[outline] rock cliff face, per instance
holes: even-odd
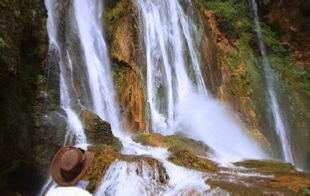
[[[289,54],[290,58],[295,59],[298,66],[310,66],[310,56],[309,52],[310,44],[310,39],[309,35],[310,31],[310,2],[305,0],[296,1],[298,0],[288,1],[281,0],[279,1],[271,0],[268,4],[264,5],[264,4],[261,5],[262,13],[267,16],[265,20],[268,25],[279,35],[279,37],[285,48],[289,50]]]
[[[146,76],[146,59],[143,48],[144,47],[141,28],[142,30],[143,28],[139,18],[139,11],[135,0],[128,1],[122,0],[115,3],[106,3],[108,10],[105,15],[105,19],[107,30],[107,39],[110,43],[112,62],[112,66],[116,92],[119,103],[120,114],[123,124],[124,129],[132,133],[137,133],[149,130],[151,126],[149,123],[148,108],[146,102],[145,80]],[[202,59],[202,63],[201,67],[205,82],[209,87],[210,92],[215,95],[221,82],[221,71],[217,65],[216,48],[210,31],[208,27],[209,25],[205,17],[203,17],[198,11],[195,14],[200,24],[201,39],[200,48]]]
[[[275,157],[282,158],[278,137],[274,131],[274,124],[266,95],[266,88],[264,85],[264,77],[260,61],[260,53],[258,45],[258,41],[253,30],[253,22],[249,5],[245,1],[236,3],[215,1],[211,2],[205,1],[196,1],[200,9],[208,19],[214,35],[217,44],[219,65],[222,71],[222,81],[220,90],[218,96],[227,101],[241,121],[254,135],[260,139],[268,151]],[[295,164],[300,168],[309,169],[309,145],[309,121],[310,117],[309,110],[307,103],[309,99],[309,70],[308,66],[309,56],[307,50],[309,42],[301,43],[309,38],[308,19],[308,15],[309,3],[305,1],[257,1],[259,8],[259,16],[261,20],[261,26],[265,42],[270,63],[276,73],[275,86],[279,99],[279,103],[284,117],[284,122],[288,132],[294,157]],[[287,14],[287,9],[295,10]]]
[[[124,130],[135,133],[144,131],[146,127],[147,119],[145,107],[146,102],[143,82],[142,77],[142,71],[141,67],[142,61],[139,59],[141,50],[139,50],[138,41],[138,9],[135,0],[126,1],[122,0],[117,3],[113,2],[109,3],[106,5],[110,10],[106,12],[105,17],[107,30],[108,40],[110,40],[111,47],[112,67],[117,97],[119,104],[120,115]]]
[[[0,3],[0,84],[0,103],[1,107],[0,118],[0,155],[1,159],[0,168],[0,195],[12,195],[12,190],[16,192],[28,192],[30,195],[33,187],[37,187],[42,179],[33,160],[35,156],[34,149],[35,145],[33,136],[35,120],[33,114],[40,75],[44,75],[44,70],[46,66],[47,43],[46,24],[47,13],[45,8],[44,1],[38,0],[11,1],[5,0],[1,0]],[[34,180],[29,180],[31,175]]]
[[[309,143],[310,139],[309,129],[310,125],[310,109],[309,105],[310,93],[310,80],[309,76],[310,72],[310,55],[309,51],[310,45],[310,2],[305,0],[297,1],[275,1],[271,0],[266,4],[261,4],[261,14],[264,22],[275,32],[286,51],[285,56],[287,65],[286,69],[281,69],[281,63],[277,61],[272,61],[275,65],[282,82],[280,85],[281,87],[280,97],[282,106],[287,113],[287,120],[291,141],[293,154],[295,155],[295,164],[300,167],[310,171],[310,147]]]

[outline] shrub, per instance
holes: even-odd
[[[240,37],[241,33],[247,31],[251,31],[252,27],[252,22],[250,19],[250,12],[249,7],[246,2],[247,1],[233,0],[211,0],[204,3],[204,5],[209,9],[213,10],[220,29],[221,31],[226,33],[228,39],[237,39]]]

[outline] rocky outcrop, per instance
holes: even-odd
[[[310,98],[310,81],[309,77],[310,71],[310,56],[309,52],[310,44],[310,2],[303,0],[299,1],[295,0],[291,1],[274,1],[272,0],[267,3],[260,3],[260,14],[262,19],[276,34],[283,47],[285,53],[281,58],[286,60],[280,61],[274,58],[271,58],[271,62],[275,69],[280,80],[278,83],[279,92],[278,96],[280,99],[281,106],[285,112],[285,119],[291,143],[292,152],[294,156],[294,161],[297,166],[310,171],[310,130],[310,108],[308,103]],[[271,51],[277,46],[267,43],[267,48]]]
[[[89,183],[87,189],[91,192],[95,192],[100,184],[101,180],[105,174],[107,169],[111,164],[113,162],[118,158],[122,155],[121,154],[113,149],[111,146],[103,145],[95,145],[88,148],[88,150],[95,153],[94,159],[88,170],[87,174],[83,177],[83,179],[89,181]]]
[[[260,52],[257,39],[252,27],[253,21],[250,11],[249,6],[245,1],[232,4],[228,2],[210,2],[196,1],[197,4],[208,19],[218,48],[218,64],[221,68],[222,74],[222,83],[217,95],[220,98],[226,101],[231,107],[233,111],[243,124],[245,129],[262,143],[267,152],[272,156],[281,159],[283,158],[279,138],[275,132],[275,127],[271,112],[269,108],[269,102],[266,93],[265,76],[262,71],[263,68],[260,62]],[[309,44],[309,30],[307,27],[309,23],[308,17],[309,2],[303,1],[274,1],[257,1],[263,35],[266,46],[270,64],[276,73],[274,87],[277,94],[279,105],[282,111],[283,117],[283,121],[285,125],[289,136],[294,157],[294,164],[301,168],[309,170],[309,147],[310,107],[306,104],[309,99],[310,88],[308,76],[309,72],[308,66],[309,60],[309,54],[306,52]],[[287,15],[288,10],[293,10]]]
[[[35,131],[34,107],[35,103],[40,75],[44,75],[44,71],[46,67],[47,41],[46,26],[47,13],[45,8],[44,1],[33,0],[21,1],[13,1],[1,0],[0,3],[0,100],[1,109],[0,114],[0,155],[1,159],[0,168],[0,195],[12,195],[17,192],[22,192],[29,195],[33,194],[34,189],[39,187],[43,180],[40,165],[35,158],[37,141]],[[29,180],[30,173],[33,177],[33,180]],[[42,142],[47,138],[41,138]]]
[[[309,173],[300,172],[296,171],[294,167],[291,164],[268,160],[246,160],[246,161],[234,163],[236,165],[244,167],[237,167],[232,170],[228,168],[224,169],[213,176],[205,182],[213,188],[219,188],[233,195],[279,195],[306,195],[305,192],[308,188],[310,184],[310,177]]]
[[[99,144],[103,145],[103,144],[112,146],[116,149],[120,149],[122,147],[120,141],[116,138],[114,136],[112,132],[110,123],[103,120],[97,115],[96,114],[92,112],[87,110],[83,110],[80,115],[82,120],[84,124],[84,131],[86,135],[88,142],[89,143],[94,145]]]
[[[199,157],[185,149],[180,146],[173,146],[168,149],[171,153],[171,154],[168,158],[168,160],[177,165],[191,169],[204,172],[216,172],[218,168],[217,169],[217,164],[212,161],[205,158],[203,158]]]
[[[134,0],[127,1],[123,0],[118,2],[118,3],[106,13],[105,18],[107,26],[108,41],[110,39],[112,63],[112,69],[116,93],[117,99],[119,104],[120,116],[123,123],[123,129],[129,132],[135,133],[142,132],[146,129],[146,123],[147,119],[146,112],[145,95],[142,77],[142,68],[140,66],[139,60],[140,56],[138,48],[138,11],[136,3]]]
[[[247,46],[241,40],[235,39],[236,36],[230,35],[231,39],[226,36],[227,32],[223,31],[227,28],[219,28],[233,22],[228,20],[226,14],[223,14],[222,18],[215,11],[208,8],[208,4],[204,6],[198,2],[198,5],[200,5],[203,16],[207,18],[213,37],[217,47],[217,52],[213,55],[218,57],[217,65],[221,72],[221,80],[220,85],[217,89],[215,96],[223,101],[227,102],[235,116],[243,126],[248,133],[260,141],[260,142],[266,149],[270,149],[269,141],[266,138],[261,132],[261,122],[264,122],[268,119],[263,119],[264,115],[260,115],[265,111],[260,105],[267,105],[263,96],[265,88],[256,84],[263,80],[261,75],[259,73],[259,68],[256,67],[257,63],[253,57],[252,51],[246,48]],[[232,21],[238,24],[238,28],[248,28],[240,21]],[[239,36],[237,32],[232,32],[239,29],[230,29],[230,34],[236,34]],[[214,69],[210,70],[213,74]]]
[[[185,137],[181,135],[176,135],[164,136],[157,133],[151,134],[142,133],[134,136],[134,140],[145,146],[166,148],[169,152],[167,160],[176,165],[201,172],[206,179],[205,183],[210,185],[210,189],[205,192],[205,194],[217,194],[244,195],[302,195],[306,195],[309,190],[310,182],[310,174],[305,172],[298,172],[293,165],[289,163],[285,163],[273,160],[246,160],[233,163],[235,166],[221,166],[202,155],[197,155],[200,151],[200,142]],[[147,156],[125,155],[106,145],[96,145],[90,147],[89,150],[95,152],[94,162],[92,163],[88,172],[84,179],[90,181],[88,188],[89,191],[95,193],[102,179],[111,165],[119,162],[123,162],[128,176],[133,172],[138,176],[145,180],[152,179],[152,186],[156,186],[150,190],[144,190],[150,193],[155,190],[160,190],[162,186],[169,185],[170,178],[164,167],[162,162],[153,158]],[[193,189],[192,192],[199,191]],[[114,180],[107,178],[108,180]]]
[[[159,133],[140,133],[142,134],[133,135],[132,137],[133,141],[134,141],[143,145],[157,147],[164,147],[168,149],[169,148],[177,146],[182,146],[182,149],[184,149],[189,152],[193,154],[197,154],[200,156],[204,156],[207,154],[212,155],[213,151],[213,150],[208,147],[207,145],[200,141],[196,141],[192,139],[188,138],[184,135],[181,134],[169,135],[164,136]]]
[[[144,156],[124,155],[110,147],[112,146],[102,145],[95,145],[90,147],[89,146],[89,150],[95,153],[94,161],[91,164],[86,176],[82,178],[90,182],[88,185],[87,190],[92,193],[95,193],[98,189],[105,174],[106,174],[107,170],[112,163],[117,162],[124,162],[128,165],[133,164],[135,169],[134,171],[130,171],[130,168],[126,168],[128,173],[133,172],[138,176],[142,178],[145,177],[145,170],[149,171],[148,176],[160,186],[161,185],[166,184],[169,179],[169,177],[166,172],[161,162],[151,157]]]

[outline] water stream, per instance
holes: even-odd
[[[200,51],[198,51],[198,43],[193,40],[199,36],[197,24],[193,16],[185,14],[183,8],[177,0],[164,1],[160,0],[138,0],[142,19],[143,37],[146,49],[147,71],[147,99],[150,109],[153,132],[158,132],[164,134],[173,134],[177,132],[181,132],[194,139],[203,141],[215,150],[215,159],[226,162],[239,160],[245,157],[250,158],[260,158],[265,156],[253,141],[244,135],[243,131],[224,105],[211,97],[208,93],[201,74],[200,61]],[[194,7],[190,1],[182,1],[183,5],[187,9],[187,13],[196,13],[192,10]]]
[[[169,177],[167,184],[160,184],[157,168],[145,162],[139,164],[116,160],[109,168],[96,195],[188,195],[192,193],[202,194],[211,187],[204,182],[209,176],[203,173],[179,167],[167,161],[168,153],[166,149],[158,148],[144,147],[132,141],[129,136],[125,136],[122,132],[114,97],[114,92],[107,47],[102,32],[102,20],[103,8],[100,0],[72,0],[72,10],[61,13],[70,14],[66,21],[59,22],[63,2],[55,0],[44,0],[48,11],[48,21],[47,25],[51,47],[58,52],[60,59],[59,63],[60,69],[61,105],[67,114],[68,128],[65,144],[69,143],[77,145],[87,146],[87,139],[83,131],[83,126],[78,115],[81,109],[86,109],[98,114],[102,119],[111,123],[114,135],[120,138],[124,146],[122,153],[126,155],[142,155],[151,157],[162,163]],[[255,142],[244,134],[242,129],[228,111],[225,105],[214,99],[209,95],[203,80],[200,68],[200,54],[194,38],[199,37],[198,29],[190,15],[186,15],[178,0],[136,0],[139,6],[143,36],[146,59],[147,73],[146,83],[147,91],[147,101],[149,105],[153,131],[166,135],[181,132],[194,139],[203,141],[215,151],[211,158],[222,163],[232,162],[246,158],[259,159],[265,158],[265,154]],[[183,1],[188,9],[194,9],[190,1]],[[227,195],[219,189],[215,189],[214,194]],[[65,35],[60,34],[59,28],[66,29]]]
[[[274,77],[275,79],[275,74],[270,65],[267,54],[261,29],[259,22],[258,12],[256,2],[255,0],[251,0],[250,4],[251,4],[254,16],[254,20],[256,31],[257,36],[262,57],[263,58],[262,63],[265,76],[266,82],[267,95],[272,112],[272,116],[274,120],[274,124],[275,130],[279,138],[281,143],[281,147],[284,159],[285,162],[289,162],[293,164],[294,164],[294,162],[291,150],[291,145],[290,145],[288,133],[283,121],[283,117],[281,114],[281,109],[279,106],[277,97],[274,85],[275,84]]]

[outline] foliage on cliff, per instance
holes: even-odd
[[[258,41],[256,37],[252,11],[248,1],[241,1],[231,0],[227,1],[217,0],[195,0],[199,9],[208,19],[219,48],[218,58],[222,69],[223,78],[222,85],[218,94],[221,98],[229,102],[232,106],[241,120],[266,146],[269,152],[268,142],[271,144],[273,156],[281,158],[278,139],[274,132],[274,128],[271,111],[268,107],[270,101],[266,95],[266,77],[263,72],[262,61]],[[287,125],[292,144],[291,144],[296,164],[303,168],[309,168],[309,142],[310,112],[310,108],[307,103],[309,99],[309,68],[301,65],[303,61],[305,66],[309,60],[307,54],[302,56],[307,58],[295,58],[293,54],[299,53],[304,55],[304,43],[299,48],[296,44],[296,39],[308,39],[310,31],[304,28],[308,17],[303,10],[309,9],[309,4],[296,1],[289,2],[269,1],[258,1],[258,8],[260,19],[260,23],[267,51],[269,61],[276,74],[274,79],[275,83],[275,88],[279,98],[279,104],[283,111],[285,111],[284,120]],[[290,14],[288,18],[283,18],[283,11],[292,6],[295,10]],[[284,28],[288,29],[292,28],[295,30],[287,30],[290,35],[286,35]],[[298,25],[294,25],[294,21],[299,21]],[[290,24],[285,27],[281,27],[282,24]],[[301,37],[295,39],[299,34]],[[269,141],[265,141],[267,137]]]

